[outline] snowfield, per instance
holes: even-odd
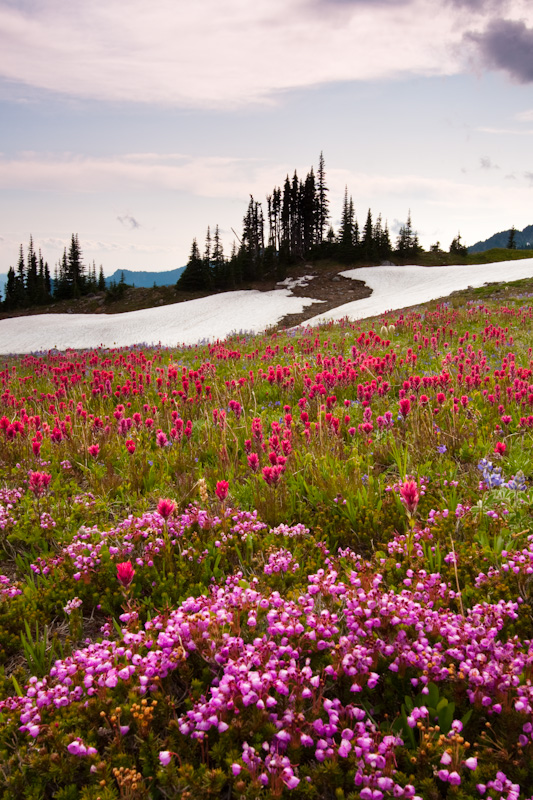
[[[314,302],[311,298],[294,297],[288,287],[267,292],[243,291],[228,292],[182,303],[112,315],[100,314],[53,314],[19,317],[0,321],[0,354],[37,352],[52,349],[107,347],[160,343],[165,346],[196,343],[200,341],[222,339],[234,332],[260,332],[277,323],[287,314],[299,312]],[[482,265],[434,267],[408,266],[385,266],[347,270],[342,275],[365,282],[373,290],[370,297],[345,304],[310,319],[304,324],[309,325],[342,318],[362,319],[447,296],[453,291],[497,281],[510,281],[533,276],[533,258]]]

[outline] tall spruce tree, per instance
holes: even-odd
[[[35,252],[32,235],[31,234],[27,252],[26,283],[26,296],[28,305],[32,306],[37,303],[39,298],[38,277],[38,265],[37,256]]]
[[[376,244],[374,236],[374,230],[371,211],[369,207],[367,217],[363,231],[362,246],[362,255],[366,260],[373,261],[376,257]]]
[[[217,223],[213,238],[211,258],[211,277],[212,285],[218,288],[225,288],[227,279],[225,267],[226,266],[224,257],[223,246],[220,235],[220,231]]]
[[[250,195],[250,200],[246,214],[243,220],[243,229],[239,254],[243,280],[261,280],[263,276],[264,258],[264,220],[261,203],[255,201],[252,195]]]
[[[200,291],[209,289],[210,276],[206,272],[205,259],[201,256],[196,239],[195,237],[192,244],[189,260],[185,269],[177,281],[176,288],[183,291]]]
[[[68,296],[75,298],[78,297],[86,292],[86,279],[81,250],[78,237],[78,234],[72,234],[70,245],[67,258],[67,276]]]
[[[413,229],[410,209],[409,211],[406,223],[401,227],[397,238],[396,251],[401,258],[414,257],[419,253],[421,249],[419,244],[418,235]]]
[[[15,285],[15,307],[19,308],[26,306],[28,300],[26,290],[26,275],[23,245],[21,244],[20,246]]]
[[[345,186],[345,190],[341,223],[338,234],[338,256],[340,261],[344,263],[349,263],[354,260],[355,254],[355,212],[352,198],[348,196],[348,188]]]
[[[325,170],[325,164],[322,151],[319,158],[319,163],[317,173],[317,203],[316,226],[317,233],[316,238],[317,245],[323,244],[324,239],[329,217],[329,212],[328,210],[329,204],[327,195],[328,189],[326,185]]]

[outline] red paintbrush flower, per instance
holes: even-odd
[[[157,508],[158,513],[165,519],[168,519],[172,515],[176,508],[176,503],[169,499],[163,499],[163,498],[159,500]]]
[[[123,562],[117,563],[117,579],[122,586],[128,587],[131,583],[135,574],[135,571],[130,561]]]
[[[229,486],[228,481],[223,480],[217,482],[215,492],[218,498],[221,502],[225,500],[228,494]]]
[[[413,514],[417,507],[420,497],[417,484],[414,480],[410,480],[404,482],[399,491],[402,503],[404,504],[408,513]]]

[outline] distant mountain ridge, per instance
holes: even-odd
[[[138,271],[134,271],[126,269],[118,269],[110,276],[106,278],[106,285],[113,283],[119,283],[123,274],[123,277],[126,284],[142,288],[149,288],[153,286],[166,286],[175,284],[182,273],[185,269],[185,266],[171,270],[158,272]]]
[[[482,252],[494,248],[506,248],[507,246],[511,229],[496,233],[486,240],[475,243],[467,248],[469,253],[473,253]],[[522,231],[515,230],[515,241],[517,249],[533,249],[533,224],[525,227]]]
[[[140,288],[150,288],[154,286],[166,286],[175,284],[182,273],[185,269],[185,266],[171,270],[156,272],[140,271],[136,271],[125,269],[122,270],[118,269],[110,276],[106,277],[106,286],[110,286],[113,283],[119,283],[123,274],[125,283]],[[3,300],[4,292],[4,287],[7,282],[7,274],[0,273],[0,293]]]

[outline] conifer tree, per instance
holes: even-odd
[[[27,305],[26,282],[24,257],[24,253],[22,243],[20,247],[15,284],[14,308],[19,308]]]
[[[16,285],[17,277],[14,268],[10,265],[7,275],[7,280],[5,288],[5,296],[3,304],[5,309],[10,310],[16,307]]]
[[[345,186],[343,208],[338,236],[338,250],[339,260],[345,263],[350,263],[355,258],[355,248],[354,244],[355,238],[355,224],[354,219],[355,215],[352,197],[348,198],[348,190]]]
[[[284,263],[288,263],[291,255],[292,221],[292,204],[291,185],[287,174],[285,181],[283,192],[281,211],[281,231],[280,254],[280,258]]]
[[[199,291],[209,289],[209,276],[206,272],[205,260],[201,257],[196,238],[192,242],[191,253],[186,268],[177,281],[176,288],[183,291]]]
[[[76,298],[85,293],[86,289],[86,283],[85,270],[82,259],[82,255],[77,234],[72,234],[67,260],[67,285],[68,296]]]
[[[48,262],[44,261],[44,284],[45,302],[49,302],[52,298],[52,284]]]
[[[325,234],[329,217],[328,205],[329,206],[327,195],[328,189],[326,185],[325,172],[325,164],[322,151],[320,154],[317,175],[317,208],[316,223],[317,235],[316,240],[318,245],[322,244]]]
[[[30,234],[30,239],[28,247],[27,257],[26,278],[26,295],[27,301],[30,306],[37,303],[39,294],[38,287],[38,271],[37,256],[34,248],[32,236]]]
[[[368,209],[367,217],[363,231],[362,248],[362,253],[364,258],[371,261],[375,260],[376,255],[376,251],[372,218],[371,209]]]
[[[104,274],[102,265],[100,265],[99,272],[98,282],[97,286],[99,291],[105,291],[106,287],[105,277]]]
[[[206,235],[204,253],[204,257],[206,272],[207,275],[211,276],[211,253],[212,243],[211,236],[210,227],[208,224]]]
[[[459,233],[452,241],[450,245],[449,252],[453,254],[460,255],[466,255],[468,251],[466,246],[461,242],[461,234]]]
[[[226,283],[225,262],[223,248],[218,223],[215,228],[211,258],[212,284],[218,288],[225,288]]]
[[[302,239],[302,257],[308,257],[316,241],[317,229],[317,204],[315,178],[313,169],[312,167],[304,182],[301,193],[301,217]]]
[[[250,196],[250,200],[246,215],[243,220],[243,229],[240,252],[240,257],[243,280],[261,280],[263,276],[264,256],[264,219],[261,204],[254,200],[253,196]]]
[[[401,227],[397,239],[397,243],[396,250],[399,256],[403,258],[408,257],[415,257],[420,251],[420,247],[417,233],[412,229],[411,214],[410,209],[409,211],[407,221],[405,225]]]
[[[510,249],[516,249],[517,245],[516,244],[516,229],[514,225],[513,225],[509,232],[509,235],[507,244],[507,248]]]

